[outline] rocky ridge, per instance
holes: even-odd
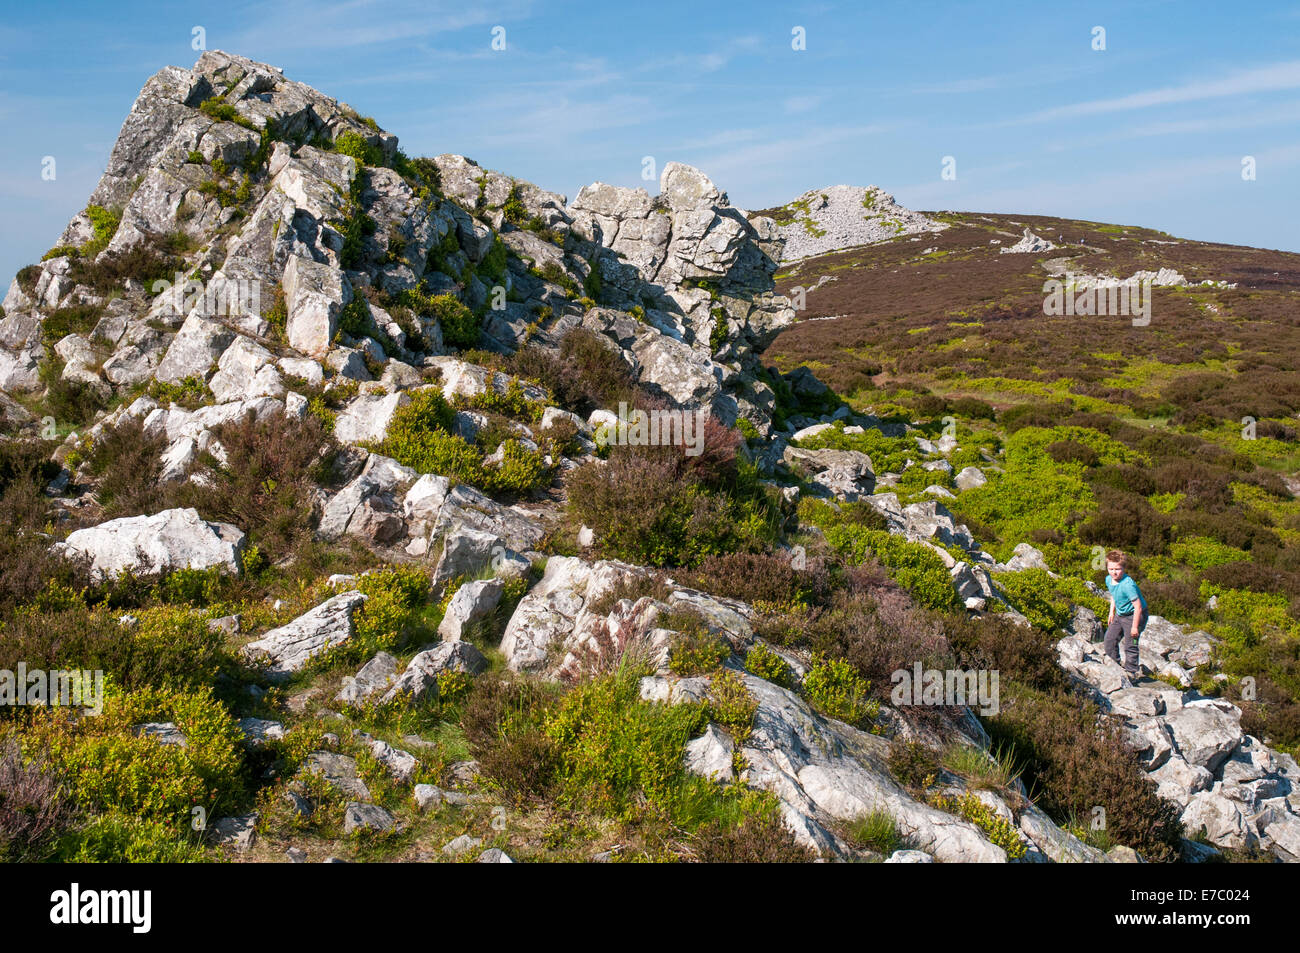
[[[347,684],[338,703],[436,693],[438,672],[481,672],[482,660],[459,632],[497,606],[501,583],[545,561],[545,571],[514,609],[499,647],[509,669],[569,681],[633,648],[654,660],[655,674],[641,681],[642,698],[671,703],[703,697],[710,679],[677,677],[666,664],[674,631],[659,624],[673,609],[689,605],[732,645],[728,662],[759,704],[737,773],[729,736],[713,726],[687,748],[688,768],[715,780],[771,790],[796,841],[828,858],[859,858],[836,826],[870,811],[884,811],[924,856],[943,861],[1006,861],[1010,855],[980,827],[915,797],[893,780],[886,765],[890,745],[926,733],[886,707],[878,735],[823,716],[794,691],[744,672],[740,659],[756,644],[752,607],[670,582],[667,596],[598,604],[621,583],[648,573],[640,566],[539,552],[558,514],[544,502],[505,504],[443,475],[420,472],[360,446],[381,440],[395,411],[426,387],[450,396],[507,392],[506,376],[450,353],[438,315],[418,312],[407,326],[371,299],[368,325],[343,327],[348,307],[368,292],[448,292],[483,314],[483,342],[504,353],[533,341],[553,348],[572,327],[595,330],[640,381],[677,407],[707,408],[729,425],[743,418],[768,440],[755,461],[794,503],[803,491],[836,504],[863,501],[880,514],[889,532],[927,545],[944,560],[957,595],[971,612],[1016,614],[996,582],[999,574],[1047,567],[1040,552],[1024,543],[1005,565],[992,558],[939,500],[904,505],[865,453],[800,447],[825,428],[897,428],[847,411],[774,423],[775,392],[759,375],[762,348],[795,316],[788,300],[770,294],[777,261],[819,253],[771,219],[738,211],[702,172],[673,162],[664,167],[659,195],[596,183],[572,201],[449,154],[435,158],[442,195],[427,194],[397,171],[324,148],[351,133],[384,161],[398,161],[397,139],[270,66],[211,51],[191,71],[168,67],[150,80],[129,115],[91,205],[122,207],[121,222],[95,264],[180,231],[196,245],[185,265],[214,294],[251,285],[284,293],[283,337],[263,311],[240,300],[219,316],[174,288],[150,299],[142,285],[115,297],[78,281],[78,256],[58,253],[10,285],[0,323],[0,388],[22,393],[48,386],[38,370],[52,350],[62,360],[61,376],[122,399],[147,382],[205,386],[212,402],[193,409],[146,395],[124,401],[87,431],[92,437],[128,417],[167,441],[163,461],[168,479],[186,480],[200,452],[220,452],[212,429],[245,417],[304,416],[307,385],[357,389],[334,423],[337,439],[355,448],[346,484],[321,499],[317,534],[323,540],[357,539],[388,557],[428,564],[435,585],[485,575],[456,592],[437,642],[399,670],[393,657],[374,656]],[[1105,710],[1123,718],[1162,796],[1180,805],[1186,824],[1223,847],[1264,847],[1285,860],[1300,860],[1300,799],[1295,762],[1240,731],[1240,710],[1192,691],[1131,685],[1096,649],[1096,618],[1077,606],[1073,629],[1059,642],[1060,663]],[[194,510],[169,510],[106,522],[71,534],[62,546],[89,557],[102,575],[217,566],[240,572],[241,529],[202,521]],[[366,597],[349,587],[290,623],[256,636],[244,649],[274,681],[356,634],[350,616]],[[1052,822],[1027,798],[981,791],[976,796],[1012,827],[1025,860],[1100,861],[1108,857]],[[854,201],[859,219],[821,240],[857,243],[942,227],[898,207],[880,191],[835,188],[819,208],[828,224]],[[1144,669],[1185,686],[1212,654],[1212,639],[1153,617],[1142,649]],[[343,756],[318,751],[311,768],[348,789],[351,828],[391,827]],[[250,170],[242,205],[212,194],[192,154]],[[46,339],[53,313],[66,308],[99,309],[93,329]],[[951,716],[947,737],[986,750],[990,741],[968,708]],[[916,437],[915,467],[942,469],[957,442]],[[409,782],[413,755],[369,738],[376,759]],[[84,247],[97,237],[93,216],[81,214],[67,226],[59,246]],[[796,394],[826,391],[807,369],[785,376]],[[569,464],[591,459],[596,416],[573,423],[588,445]],[[507,252],[491,286],[477,270],[499,246]],[[374,225],[357,255],[351,222],[362,211]],[[238,120],[215,117],[199,107],[218,96]],[[984,481],[978,467],[958,473],[959,490]],[[243,838],[247,819],[231,819],[222,836]],[[485,307],[498,286],[506,293],[503,309]],[[59,451],[65,461],[82,439],[72,434]],[[546,393],[531,388],[523,398],[545,404]],[[573,288],[599,295],[585,305]],[[876,219],[862,215],[869,194]]]

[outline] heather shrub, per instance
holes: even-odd
[[[167,442],[162,433],[146,437],[141,421],[127,416],[114,427],[105,427],[83,452],[85,470],[98,479],[96,495],[104,511],[104,519],[156,512],[166,509],[167,491],[158,483],[162,470],[161,454],[166,450]]]
[[[135,610],[136,624],[123,626],[118,615],[104,606],[91,611],[78,599],[68,607],[42,612],[26,609],[13,614],[6,623],[0,646],[0,669],[15,670],[21,660],[30,668],[100,670],[115,684],[127,690],[147,688],[195,689],[211,682],[227,659],[220,633],[209,632],[203,614],[184,608],[164,607]]]
[[[1057,634],[1046,629],[1028,630],[1010,619],[994,615],[977,619],[953,615],[943,619],[943,631],[957,658],[958,664],[967,669],[981,669],[999,672],[999,682],[1010,679],[1045,690],[1066,690],[1069,683],[1057,660]]]
[[[1017,405],[1006,410],[998,417],[998,422],[1009,435],[1027,427],[1051,428],[1059,425],[1072,414],[1073,406],[1069,401],[1057,403],[1029,403]]]
[[[695,836],[695,850],[700,862],[733,864],[742,863],[806,863],[814,860],[816,855],[796,842],[793,835],[782,821],[779,811],[773,809],[754,812],[733,825],[715,819],[701,826]]]
[[[48,459],[47,450],[51,445],[43,441],[18,441],[0,440],[0,614],[35,598],[52,584],[67,589],[78,590],[89,582],[84,562],[63,559],[52,551],[47,537],[43,536],[49,519],[49,501],[43,492],[44,485],[58,470]]]
[[[1043,449],[1058,463],[1079,463],[1086,467],[1097,466],[1100,458],[1097,452],[1087,445],[1071,440],[1061,440],[1049,444]]]
[[[87,335],[95,326],[104,310],[103,305],[92,305],[78,304],[54,309],[42,320],[42,330],[45,341],[57,342],[69,334]]]
[[[737,599],[751,604],[764,603],[782,606],[802,605],[825,594],[828,583],[827,573],[820,560],[809,560],[805,568],[796,569],[788,556],[774,553],[727,553],[706,557],[690,577],[691,585],[720,596]]]
[[[0,740],[0,862],[11,863],[43,862],[53,852],[56,841],[78,821],[78,809],[67,793],[62,779],[39,758],[24,759],[17,745]]]
[[[845,659],[871,684],[887,689],[894,671],[911,668],[918,660],[927,668],[951,668],[952,653],[942,628],[934,617],[916,607],[902,591],[871,588],[864,591],[836,591],[828,608],[815,614],[802,628],[812,649],[827,657]]]
[[[1102,485],[1143,496],[1149,496],[1156,492],[1155,481],[1147,470],[1129,465],[1099,467],[1088,474],[1088,480],[1095,487]]]
[[[1147,500],[1135,494],[1103,486],[1097,488],[1097,512],[1077,528],[1080,542],[1142,553],[1155,554],[1163,552],[1167,546],[1169,530],[1166,518],[1152,507]]]
[[[940,773],[941,767],[938,755],[925,745],[917,741],[898,741],[891,745],[888,758],[888,766],[893,777],[902,785],[911,789],[922,789]]]
[[[122,288],[128,279],[140,282],[148,293],[153,293],[155,281],[172,281],[176,273],[185,270],[184,259],[163,249],[158,238],[139,242],[127,248],[111,252],[98,259],[84,255],[74,260],[69,275],[74,283],[88,286],[99,296]]]
[[[590,462],[568,474],[568,515],[572,523],[594,527],[600,549],[605,555],[637,564],[660,566],[696,566],[707,556],[761,548],[776,537],[777,508],[759,483],[752,465],[733,462],[729,472],[709,473],[707,464],[692,463],[679,447],[615,446],[607,462]]]
[[[1108,831],[1115,840],[1141,852],[1148,860],[1160,862],[1177,859],[1182,832],[1178,806],[1159,797],[1116,723],[1101,719],[1092,702],[1059,693],[1049,694],[1002,679],[1001,711],[984,723],[995,741],[1011,745],[1024,767],[1024,783],[1038,792],[1037,803],[1060,824],[1072,817],[1087,815],[1095,805],[1105,807]]]
[[[182,502],[195,507],[206,520],[229,522],[241,528],[270,559],[279,559],[310,541],[314,523],[317,484],[330,484],[330,471],[337,446],[314,416],[295,421],[276,414],[259,421],[250,412],[243,420],[219,425],[213,432],[225,451],[225,464],[208,452],[201,455],[194,469],[201,482],[189,481],[179,495]]]
[[[949,409],[951,413],[959,417],[971,419],[984,419],[992,421],[996,419],[996,413],[993,407],[985,402],[973,397],[961,397],[949,401]]]

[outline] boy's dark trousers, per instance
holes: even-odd
[[[1116,615],[1106,631],[1104,642],[1104,648],[1107,655],[1121,665],[1130,676],[1135,677],[1140,674],[1138,640],[1131,635],[1133,624],[1133,613],[1126,615]],[[1126,659],[1122,662],[1119,656],[1119,646],[1123,643]],[[1144,629],[1148,617],[1144,615],[1139,633]]]

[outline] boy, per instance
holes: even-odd
[[[1129,677],[1136,678],[1140,675],[1138,637],[1145,628],[1148,618],[1147,604],[1135,581],[1126,574],[1127,556],[1122,551],[1112,550],[1107,555],[1107,572],[1106,585],[1110,595],[1110,607],[1104,645],[1106,654],[1123,666]],[[1125,660],[1120,660],[1119,645],[1122,641],[1125,649]]]

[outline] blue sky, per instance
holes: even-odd
[[[1183,237],[1300,251],[1300,8],[1293,3],[905,3],[506,2],[233,2],[193,6],[128,2],[7,3],[0,38],[0,281],[42,255],[91,193],[130,105],[146,79],[164,65],[193,65],[192,27],[203,26],[207,45],[269,63],[376,118],[413,155],[453,152],[572,197],[588,181],[640,186],[643,156],[698,165],[742,208],[780,204],[808,189],[837,184],[880,185],[908,207],[1048,214],[1154,227]],[[45,155],[58,161],[55,181],[40,178]],[[1242,181],[1242,157],[1255,157],[1257,178]],[[956,180],[941,179],[943,157],[956,159]],[[506,50],[491,49],[494,26],[505,27]],[[805,28],[806,50],[791,49],[795,26]],[[1105,27],[1106,50],[1092,49],[1095,26]]]

